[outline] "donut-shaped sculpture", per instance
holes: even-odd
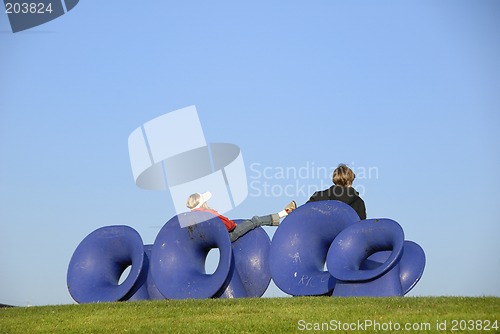
[[[327,266],[330,272],[337,280],[333,295],[338,296],[395,296],[402,295],[402,289],[399,277],[399,270],[396,266],[401,258],[404,244],[404,232],[398,223],[389,219],[368,219],[348,227],[337,236],[329,249],[327,257]],[[382,252],[390,250],[389,256],[381,254],[387,259],[382,263],[378,262],[376,256],[370,258],[373,254]]]
[[[232,243],[232,249],[235,268],[227,290],[220,296],[223,298],[248,297],[261,297],[267,289],[271,280],[271,275],[269,267],[269,257],[271,242],[269,237],[263,228],[257,227],[242,236]],[[240,224],[243,220],[234,220],[236,224]],[[240,283],[244,290],[244,294],[241,293]]]
[[[137,291],[137,282],[142,270],[144,258],[143,242],[139,234],[131,227],[119,225],[99,228],[84,238],[73,253],[68,269],[67,280],[68,289],[73,299],[79,303],[98,302],[108,302],[126,300]],[[128,266],[132,267],[126,279],[120,285],[118,283],[123,272]]]
[[[423,250],[419,245],[412,241],[404,240],[403,252],[401,258],[396,266],[398,271],[403,295],[407,294],[419,281],[423,273],[425,266],[425,254]],[[362,265],[360,269],[365,270],[375,268],[386,262],[392,252],[390,251],[381,251],[369,256],[365,262]]]
[[[221,289],[226,282],[231,266],[231,244],[226,227],[220,219],[208,212],[195,211],[178,214],[171,219],[162,227],[155,240],[151,254],[150,271],[156,287],[162,295],[169,299],[199,298],[211,298]],[[211,248],[219,248],[220,257],[218,266],[213,274],[208,275],[205,271],[205,260]],[[191,220],[193,225],[183,228],[179,224],[179,219],[186,221]]]
[[[337,235],[347,227],[359,221],[359,215],[348,205],[339,201],[328,200],[307,203],[299,207],[288,215],[281,223],[276,231],[272,240],[270,254],[270,268],[273,281],[285,293],[296,296],[325,295],[330,295],[335,285],[335,279],[329,272],[324,270],[324,266],[329,247]]]
[[[404,233],[400,225],[395,221],[388,219],[367,219],[348,227],[339,234],[331,245],[327,257],[327,266],[330,272],[335,278],[345,281],[365,281],[378,277],[389,270],[396,265],[401,256],[404,242]],[[381,265],[371,269],[363,270],[360,269],[361,265],[375,252],[391,250],[392,252],[388,259]]]

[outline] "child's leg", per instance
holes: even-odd
[[[238,224],[237,225],[234,230],[229,233],[231,242],[233,242],[243,235],[247,233],[257,227],[262,226],[275,226],[279,224],[280,218],[276,213],[271,215],[261,216],[255,216],[248,220],[246,220]]]
[[[297,207],[295,201],[291,201],[283,210],[278,213],[273,214],[264,216],[255,216],[238,224],[234,230],[229,233],[230,235],[231,242],[233,242],[243,235],[255,228],[259,226],[278,226],[280,223],[280,219],[287,215]]]

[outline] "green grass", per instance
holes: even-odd
[[[282,333],[305,332],[307,327],[323,326],[323,330],[337,333],[380,332],[402,325],[400,332],[424,333],[441,332],[451,332],[454,321],[462,321],[461,326],[487,326],[486,320],[490,320],[490,329],[488,333],[500,333],[500,329],[493,329],[494,321],[500,322],[500,298],[490,297],[416,297],[394,298],[342,298],[320,297],[298,297],[290,298],[175,300],[106,303],[29,307],[0,308],[0,333],[172,333]],[[345,326],[365,325],[351,330],[334,329],[339,322]],[[415,326],[430,326],[419,330],[403,331],[406,323]],[[438,331],[437,324],[441,324],[442,328],[446,320],[446,331]],[[371,320],[372,326],[366,326]],[[459,322],[456,329],[460,329]]]

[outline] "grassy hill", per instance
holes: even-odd
[[[338,333],[349,333],[364,332],[371,333],[392,331],[413,333],[476,332],[500,333],[500,298],[492,297],[437,297],[369,298],[294,297],[289,298],[174,300],[107,303],[31,307],[0,308],[0,333],[156,333],[282,333],[307,332],[315,329]]]

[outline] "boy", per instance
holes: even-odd
[[[344,164],[339,164],[339,166],[334,170],[332,180],[334,184],[333,186],[325,190],[315,192],[310,198],[308,202],[327,200],[338,200],[350,205],[357,213],[361,220],[366,219],[366,210],[364,201],[361,198],[358,193],[352,186],[355,176],[354,172]]]

